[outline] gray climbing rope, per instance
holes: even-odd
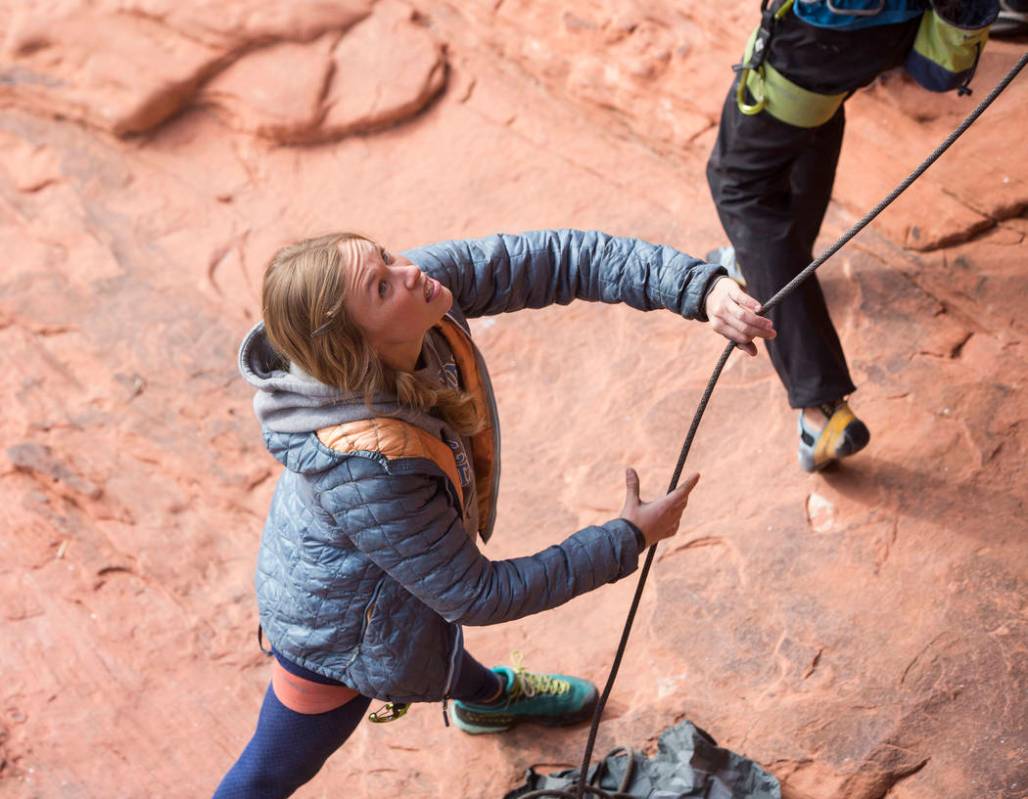
[[[864,228],[926,171],[978,118],[1006,88],[1028,63],[1027,51],[988,95],[934,151],[878,204],[763,305],[762,314],[778,304]],[[547,790],[533,791],[524,798],[584,799],[587,795],[606,799],[617,799],[625,794],[612,794],[585,782],[601,718],[621,664],[644,588],[656,551],[655,545],[649,548],[638,582],[606,684],[595,708],[588,739],[579,771],[579,779],[574,793],[561,790]],[[675,490],[698,427],[717,382],[735,345],[730,343],[721,354],[699,402],[680,453],[667,493]]]

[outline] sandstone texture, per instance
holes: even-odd
[[[611,0],[387,0],[172,2],[168,0],[0,0],[0,369],[0,795],[14,799],[208,796],[250,736],[270,669],[256,645],[252,576],[258,537],[279,466],[264,450],[234,358],[239,339],[257,316],[262,265],[280,243],[339,228],[363,231],[396,249],[438,239],[544,227],[596,228],[667,243],[699,255],[724,241],[703,175],[725,92],[757,4]],[[1023,75],[918,183],[819,272],[860,388],[852,403],[874,432],[869,450],[834,472],[809,477],[795,466],[795,421],[767,358],[732,357],[701,426],[688,466],[703,473],[679,535],[661,547],[596,748],[649,747],[664,727],[686,717],[779,776],[787,799],[1017,799],[1028,795],[1026,459],[1028,455],[1028,149],[1028,75]],[[474,322],[493,372],[504,424],[504,482],[492,558],[531,554],[581,526],[615,516],[623,501],[622,464],[639,468],[645,499],[663,490],[722,340],[704,326],[661,314],[579,304]],[[578,763],[587,730],[525,730],[478,739],[443,726],[438,705],[418,707],[396,725],[365,725],[299,797],[499,797],[535,762]],[[880,199],[943,138],[1023,53],[1023,44],[990,42],[970,98],[928,95],[895,73],[852,98],[836,194],[822,233],[825,246]],[[481,660],[504,663],[518,649],[529,666],[605,680],[636,579],[630,578],[545,615],[465,633]]]

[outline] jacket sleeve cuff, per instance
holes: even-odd
[[[641,533],[635,525],[623,518],[616,518],[603,525],[611,539],[614,546],[613,553],[618,563],[618,573],[610,581],[620,580],[635,571],[638,567],[640,553],[642,549],[640,545]]]
[[[720,278],[729,276],[727,270],[722,266],[716,264],[716,269],[709,278],[706,285],[703,290],[695,317],[696,321],[705,322],[709,321],[705,308],[708,295],[711,291],[716,283]]]
[[[645,538],[641,530],[633,523],[623,517],[620,519],[634,534],[640,556],[647,548]]]

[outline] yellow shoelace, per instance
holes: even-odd
[[[516,701],[522,697],[529,699],[541,695],[553,695],[558,696],[568,693],[571,687],[569,682],[550,675],[528,672],[523,665],[523,655],[518,651],[512,653],[512,660],[515,677],[514,683],[508,695],[508,703]]]

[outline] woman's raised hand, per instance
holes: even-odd
[[[641,502],[639,494],[639,476],[633,468],[627,468],[626,473],[626,498],[620,516],[634,524],[642,532],[647,548],[662,540],[673,536],[677,531],[691,491],[698,484],[699,473],[689,474],[675,490],[651,502]]]
[[[743,350],[753,357],[758,353],[753,338],[773,339],[776,335],[772,322],[768,319],[757,315],[762,307],[758,301],[744,292],[735,281],[727,277],[720,277],[708,293],[705,302],[705,310],[710,324],[715,331],[734,342]]]

